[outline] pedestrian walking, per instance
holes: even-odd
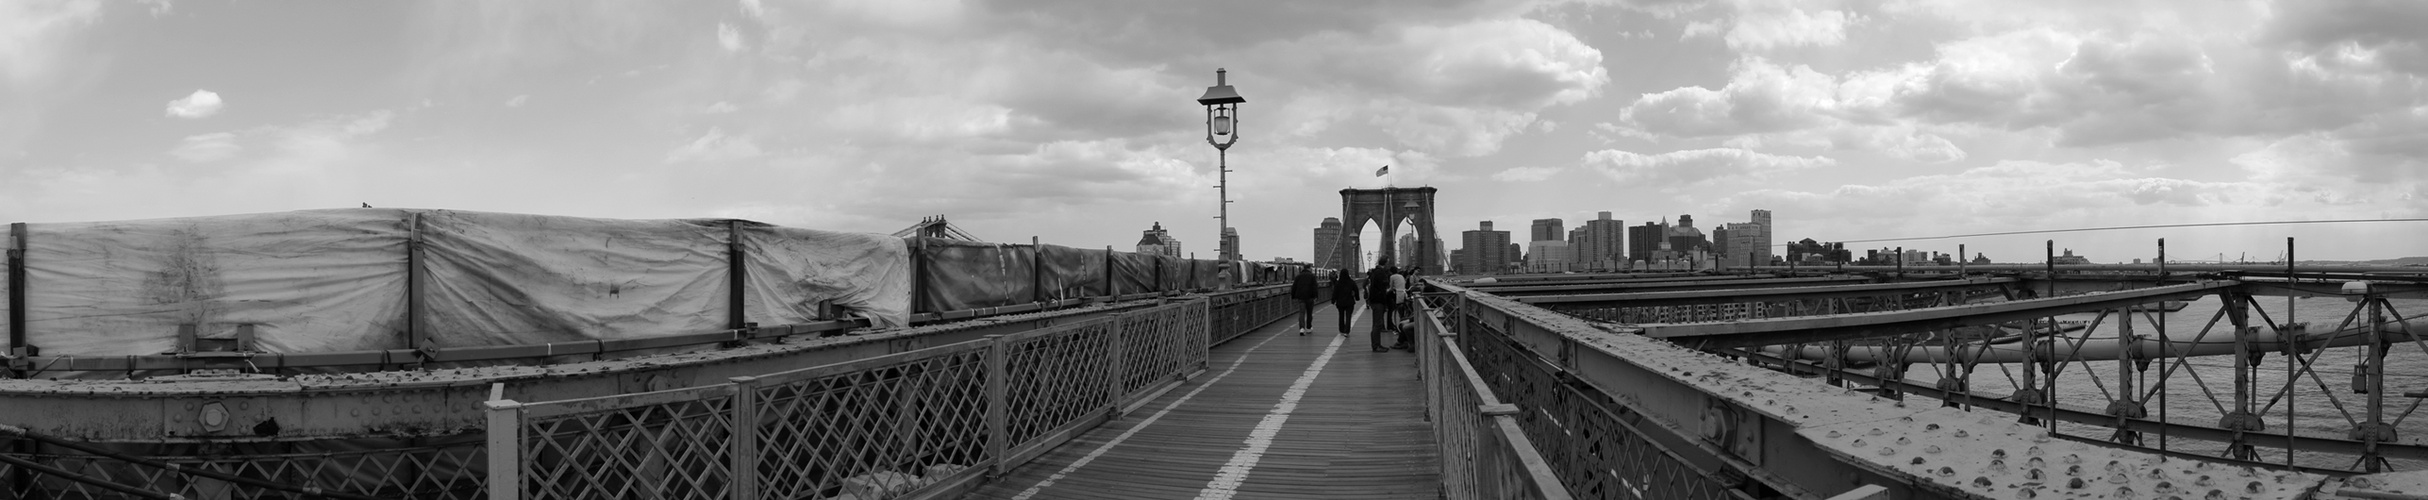
[[[1395,311],[1392,316],[1394,321],[1395,342],[1390,348],[1399,349],[1408,349],[1413,325],[1411,321],[1413,309],[1409,286],[1410,277],[1407,270],[1395,268],[1389,276],[1391,293]]]
[[[1348,336],[1353,328],[1353,318],[1359,298],[1360,292],[1357,281],[1352,277],[1350,270],[1332,270],[1333,276],[1332,285],[1332,300],[1338,311],[1338,332],[1344,337]]]
[[[1302,267],[1293,282],[1291,289],[1291,297],[1300,303],[1302,311],[1299,320],[1299,335],[1304,336],[1311,332],[1313,310],[1315,302],[1319,297],[1319,283],[1311,267]]]
[[[1390,350],[1383,342],[1384,331],[1395,328],[1394,312],[1397,306],[1396,298],[1391,285],[1397,274],[1389,258],[1385,257],[1379,260],[1374,268],[1368,271],[1366,287],[1369,309],[1374,315],[1370,335],[1371,348],[1376,352],[1386,352]]]

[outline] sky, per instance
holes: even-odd
[[[1605,210],[1630,225],[1690,215],[1705,229],[1773,210],[1775,244],[2153,224],[2428,218],[2428,28],[2428,1],[2087,1],[1369,0],[1200,2],[1035,0],[354,2],[13,0],[0,3],[0,223],[124,220],[349,207],[429,208],[616,218],[740,218],[803,228],[889,233],[936,214],[984,240],[1127,249],[1158,222],[1200,256],[1211,259],[1218,229],[1217,159],[1195,100],[1223,67],[1245,102],[1228,160],[1232,221],[1249,259],[1312,258],[1312,229],[1339,210],[1341,188],[1436,186],[1438,231],[1453,246],[1482,220],[1522,235],[1531,219],[1559,217],[1573,227]],[[2303,259],[2355,260],[2428,255],[2428,222],[2365,222],[2115,231],[1853,243],[1850,248],[1970,249],[2002,262],[2036,262],[2046,239],[2102,263],[2154,257],[2159,237],[2177,259],[2274,259],[2293,236]]]

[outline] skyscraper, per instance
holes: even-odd
[[[1462,251],[1458,253],[1458,272],[1464,274],[1490,274],[1500,272],[1507,262],[1514,260],[1509,250],[1514,244],[1510,241],[1510,233],[1506,231],[1494,231],[1492,221],[1481,221],[1480,229],[1462,231]]]
[[[1337,217],[1326,217],[1313,232],[1313,263],[1314,267],[1339,269],[1346,268],[1340,261],[1343,225]]]
[[[1667,225],[1662,223],[1646,222],[1642,226],[1630,227],[1627,232],[1628,244],[1626,258],[1631,261],[1648,262],[1654,260],[1654,253],[1660,249],[1662,243],[1666,241]]]
[[[1599,218],[1586,221],[1581,227],[1584,237],[1582,242],[1571,242],[1578,255],[1575,260],[1588,269],[1618,269],[1625,266],[1619,264],[1626,259],[1627,248],[1625,245],[1627,229],[1622,221],[1611,219],[1611,212],[1603,211],[1597,214]]]
[[[1771,211],[1764,209],[1755,209],[1750,212],[1755,233],[1750,242],[1750,248],[1734,250],[1738,253],[1751,253],[1760,265],[1767,265],[1773,258],[1774,254],[1772,250],[1773,236],[1775,232],[1773,224]]]
[[[1564,241],[1565,234],[1564,223],[1562,219],[1554,218],[1536,219],[1532,221],[1531,235],[1529,242],[1538,241]]]

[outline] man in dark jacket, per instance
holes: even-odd
[[[1299,335],[1306,336],[1312,328],[1312,311],[1315,302],[1319,297],[1319,284],[1311,267],[1302,267],[1293,282],[1291,289],[1291,297],[1299,302],[1303,308],[1299,320]]]
[[[1338,311],[1338,329],[1340,334],[1345,337],[1349,335],[1353,327],[1353,319],[1360,293],[1357,281],[1352,277],[1349,269],[1333,270],[1332,292],[1332,300]]]
[[[1377,265],[1368,272],[1366,285],[1369,310],[1373,315],[1373,322],[1370,334],[1370,341],[1375,352],[1386,352],[1391,349],[1383,343],[1383,333],[1394,326],[1394,312],[1397,306],[1395,293],[1389,286],[1396,271],[1389,257],[1378,259]]]

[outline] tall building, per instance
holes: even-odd
[[[1628,230],[1622,221],[1613,219],[1607,210],[1597,213],[1598,218],[1586,221],[1580,228],[1584,231],[1582,241],[1572,238],[1572,248],[1577,254],[1575,260],[1586,269],[1620,269],[1627,258],[1628,249],[1625,244]]]
[[[1402,267],[1424,264],[1415,260],[1418,255],[1418,240],[1416,234],[1412,231],[1399,236],[1395,254],[1401,258],[1394,264]]]
[[[1533,220],[1532,223],[1529,242],[1538,241],[1562,241],[1565,235],[1563,219],[1555,218]]]
[[[1739,255],[1744,252],[1731,250],[1745,245],[1742,241],[1731,247],[1732,239],[1745,237],[1745,223],[1725,223],[1710,232],[1711,247],[1713,255],[1722,257],[1717,264],[1718,268],[1732,268],[1745,266],[1748,261]]]
[[[1338,217],[1326,217],[1313,232],[1313,263],[1314,267],[1339,269],[1346,268],[1340,261],[1343,225]]]
[[[1493,223],[1489,221],[1481,221],[1479,229],[1462,231],[1462,251],[1458,253],[1460,258],[1456,265],[1460,274],[1491,274],[1501,272],[1508,263],[1516,258],[1509,253],[1514,245],[1510,240],[1510,232],[1493,230]]]
[[[1627,231],[1627,248],[1626,259],[1635,262],[1648,262],[1654,259],[1654,254],[1665,244],[1668,228],[1665,223],[1646,222],[1641,226],[1629,227]]]
[[[1772,250],[1774,230],[1771,211],[1764,209],[1753,209],[1751,213],[1751,223],[1755,232],[1749,239],[1750,244],[1748,248],[1735,249],[1735,253],[1749,253],[1762,265],[1766,265],[1772,261],[1775,255]]]
[[[1528,267],[1529,272],[1559,272],[1568,271],[1571,263],[1570,257],[1571,253],[1567,242],[1558,240],[1529,242]]]
[[[1136,252],[1142,254],[1164,255],[1178,257],[1183,257],[1181,242],[1171,236],[1168,231],[1161,227],[1159,220],[1148,230],[1143,231],[1143,236],[1137,246]]]
[[[1583,247],[1586,243],[1586,227],[1581,225],[1568,231],[1566,239],[1568,254],[1567,259],[1571,264],[1573,270],[1590,270],[1590,266],[1585,262],[1584,257],[1587,253]]]
[[[1218,252],[1218,259],[1228,261],[1241,260],[1239,249],[1239,239],[1236,227],[1225,227],[1222,231],[1221,247]]]

